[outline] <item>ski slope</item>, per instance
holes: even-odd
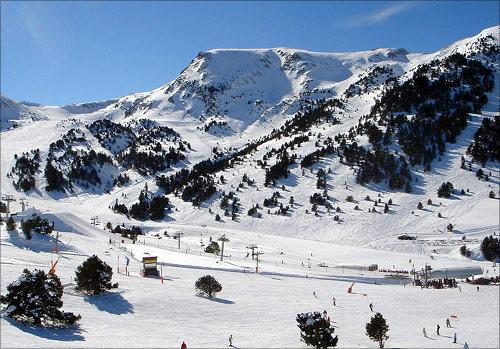
[[[177,241],[168,238],[158,239],[153,234],[145,238],[145,245],[118,242],[109,244],[110,235],[70,214],[46,215],[54,218],[56,229],[60,230],[61,252],[57,272],[65,286],[64,309],[83,315],[80,325],[74,328],[55,330],[33,328],[17,324],[5,318],[0,319],[2,347],[84,347],[178,347],[183,340],[191,347],[226,347],[229,334],[233,334],[235,347],[303,347],[294,316],[300,312],[326,309],[334,322],[339,339],[338,347],[376,347],[364,334],[364,326],[372,314],[368,307],[369,303],[386,318],[390,326],[388,347],[462,347],[465,340],[472,347],[496,347],[498,342],[498,288],[481,286],[479,293],[472,285],[460,283],[461,289],[421,289],[386,279],[382,272],[361,272],[335,267],[339,261],[348,264],[378,263],[379,267],[409,269],[409,257],[417,267],[430,262],[434,267],[478,264],[493,274],[491,263],[437,256],[433,260],[428,256],[341,246],[313,241],[303,241],[251,233],[228,232],[231,241],[226,244],[225,260],[221,263],[216,257],[200,252],[198,232],[193,232],[181,241],[181,250],[177,250]],[[2,294],[9,280],[14,280],[24,267],[47,269],[56,256],[51,251],[52,246],[38,237],[29,242],[2,227],[1,248]],[[74,291],[74,269],[94,252],[114,267],[114,280],[120,283],[118,290],[95,297],[84,297]],[[223,286],[223,290],[213,301],[197,296],[194,289],[196,278],[207,274],[215,276]],[[165,280],[139,277],[140,258],[146,254],[159,256]],[[246,241],[256,241],[263,250],[259,275],[254,272],[255,262],[244,256]],[[130,276],[124,275],[124,255],[131,257]],[[445,318],[452,316],[452,329],[444,327]],[[434,333],[436,323],[442,324],[441,337]],[[458,335],[458,344],[452,345],[453,333]],[[116,274],[119,255],[122,274]],[[422,330],[425,326],[430,338],[423,338]],[[355,281],[353,294],[345,291]],[[300,265],[309,259],[312,269]],[[318,260],[330,267],[317,267]],[[336,297],[336,307],[332,303],[332,297]],[[209,234],[202,234],[206,243]]]

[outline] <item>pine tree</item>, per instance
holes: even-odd
[[[112,284],[111,281],[113,273],[111,267],[100,259],[95,255],[93,255],[77,267],[76,276],[76,281],[77,285],[76,290],[92,295],[96,295],[112,288],[117,288],[119,283]]]
[[[13,216],[9,216],[8,220],[7,218],[6,226],[8,231],[12,231],[16,229],[17,225],[17,224],[13,218],[11,217]]]
[[[218,292],[222,291],[222,287],[221,285],[213,276],[209,275],[204,275],[206,276],[201,277],[197,280],[195,284],[195,288],[199,291],[199,293],[207,296],[212,299]]]
[[[50,160],[47,160],[47,162],[45,170],[45,175],[47,182],[46,190],[49,191],[53,191],[55,190],[62,191],[66,182],[61,171],[60,171],[53,166]]]
[[[389,327],[386,322],[386,321],[380,313],[377,313],[372,317],[370,322],[366,324],[366,335],[373,341],[378,343],[380,348],[384,348],[384,342],[388,339],[387,332],[389,331]]]
[[[486,260],[493,261],[500,259],[500,240],[497,238],[490,235],[489,237],[485,237],[482,242],[481,245],[481,250]]]
[[[297,314],[296,320],[298,324],[297,325],[301,332],[301,338],[305,344],[319,349],[322,348],[336,347],[338,340],[338,336],[333,336],[334,328],[319,312],[308,313],[303,313]]]
[[[444,181],[437,192],[438,196],[439,197],[443,197],[448,198],[452,195],[454,188],[452,184],[453,183],[448,182],[444,183]]]
[[[66,326],[71,325],[78,321],[81,317],[69,312],[64,312],[60,310],[63,304],[61,298],[63,294],[63,287],[58,276],[54,274],[50,275],[41,270],[30,271],[26,268],[20,277],[14,282],[7,287],[8,294],[4,296],[0,296],[0,302],[7,305],[5,315],[21,322],[34,325],[53,326]]]

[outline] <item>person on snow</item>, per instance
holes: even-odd
[[[325,309],[323,313],[323,317],[326,321],[328,317],[327,312]]]
[[[447,318],[446,321],[446,325],[447,327],[451,327],[451,324],[449,318]]]
[[[440,326],[441,325],[437,324],[436,330],[438,337],[440,335],[439,330],[440,332]]]
[[[315,291],[313,291],[313,294],[315,298],[318,298]]]
[[[185,342],[183,340],[181,347],[181,349],[187,349],[187,346]]]
[[[232,334],[230,335],[228,341],[229,339],[229,346],[233,347],[231,346],[233,346],[232,343],[233,338]]]
[[[425,328],[423,328],[423,333],[424,337],[427,337],[427,334]]]
[[[371,302],[369,305],[370,310],[373,312],[373,305]]]
[[[336,306],[336,298],[334,297],[332,297],[333,305]]]
[[[457,335],[455,332],[454,335],[453,343],[457,343]]]

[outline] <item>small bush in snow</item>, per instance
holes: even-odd
[[[462,256],[469,257],[471,256],[471,251],[468,249],[467,249],[466,245],[464,245],[460,247],[460,253]]]
[[[197,280],[195,284],[195,288],[197,289],[200,294],[208,296],[209,298],[213,298],[216,294],[222,290],[222,286],[221,285],[213,276],[209,275],[204,275],[206,276],[201,277]]]
[[[54,326],[58,327],[71,325],[78,321],[81,317],[69,312],[64,312],[60,310],[63,304],[61,298],[63,294],[63,287],[57,275],[49,275],[41,270],[30,271],[26,268],[20,277],[7,287],[8,294],[4,296],[0,296],[0,303],[8,305],[4,314],[20,322],[32,325]]]
[[[216,241],[212,241],[205,249],[204,251],[207,253],[218,254],[220,253],[220,249],[219,245]]]
[[[321,348],[336,347],[338,340],[338,336],[333,336],[334,328],[327,319],[325,319],[319,312],[309,313],[297,314],[296,321],[301,333],[302,340],[306,345],[313,346],[317,348]]]
[[[78,266],[76,273],[77,290],[88,294],[95,295],[99,294],[109,289],[118,287],[118,283],[111,284],[112,274],[112,268],[107,264],[101,260],[95,255],[94,255],[83,262],[82,265]]]

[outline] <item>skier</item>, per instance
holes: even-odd
[[[450,321],[448,317],[446,320],[446,325],[447,327],[451,327]]]
[[[373,305],[371,302],[369,305],[371,311],[373,312]]]
[[[440,327],[438,323],[437,326],[436,330],[438,337],[440,335],[439,330],[440,332]]]
[[[477,286],[477,292],[479,292],[479,286]]]
[[[464,345],[463,349],[469,349],[469,347],[466,341],[464,344]]]
[[[315,298],[318,298],[315,291],[313,291],[313,294]]]
[[[183,340],[181,347],[181,349],[187,349],[187,346],[185,342]]]
[[[336,298],[334,297],[332,297],[333,305],[336,306]]]
[[[454,333],[454,338],[453,343],[457,343],[457,335],[458,334]]]
[[[427,334],[425,328],[423,328],[423,333],[424,337],[427,337]]]
[[[325,309],[323,313],[323,317],[326,321],[328,317],[327,312]]]
[[[232,333],[229,337],[229,346],[232,347],[233,346],[232,343],[233,338]]]

